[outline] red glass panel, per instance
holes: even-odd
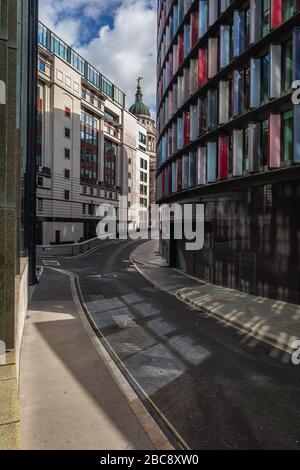
[[[182,160],[180,157],[177,161],[177,191],[180,191],[182,188]]]
[[[219,137],[219,178],[222,179],[227,179],[229,174],[229,137],[225,135]]]
[[[200,87],[204,86],[207,81],[207,50],[205,49],[200,49],[199,52],[199,85]]]
[[[275,28],[281,25],[282,23],[282,0],[271,0],[271,27],[274,28]]]
[[[281,113],[271,113],[269,119],[269,149],[268,162],[269,168],[280,168],[281,141]]]
[[[184,146],[189,144],[190,142],[190,114],[189,112],[185,112],[183,115],[184,119]]]
[[[184,59],[184,40],[183,33],[181,33],[178,37],[178,64],[179,66],[183,63]]]

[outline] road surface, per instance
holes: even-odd
[[[130,254],[140,242],[118,241],[101,248],[82,258],[59,260],[60,267],[78,276],[83,298],[101,332],[134,378],[153,402],[162,415],[166,418],[191,449],[300,449],[300,366],[293,366],[288,354],[221,323],[182,303],[175,297],[155,287],[136,270],[130,260]]]

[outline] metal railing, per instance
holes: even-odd
[[[85,253],[107,242],[108,236],[105,236],[105,238],[99,238],[97,237],[80,243],[56,245],[37,245],[36,249],[37,257],[41,258],[64,257],[68,257],[77,256]]]

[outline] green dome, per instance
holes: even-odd
[[[136,116],[137,116],[141,115],[151,117],[150,112],[148,108],[143,102],[139,101],[140,102],[136,102],[130,107],[129,111]]]
[[[137,78],[137,85],[136,100],[134,104],[129,108],[129,112],[136,116],[144,116],[151,117],[151,115],[149,109],[143,102],[143,95],[141,89],[141,83],[142,77]]]

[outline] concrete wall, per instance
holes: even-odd
[[[16,364],[17,380],[19,380],[19,371],[20,357],[24,327],[27,313],[28,303],[28,259],[24,258],[21,261],[21,268],[20,275],[16,276],[16,289],[15,294],[16,316],[15,322],[16,328],[16,335],[15,354]]]
[[[48,245],[55,242],[56,231],[60,231],[60,239],[62,243],[75,241],[75,243],[80,242],[84,235],[84,224],[80,222],[43,222],[43,244]]]

